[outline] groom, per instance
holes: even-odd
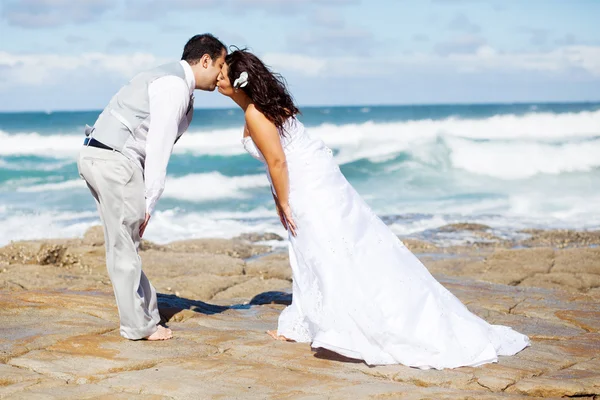
[[[138,74],[114,96],[95,122],[94,127],[86,127],[86,138],[78,160],[79,173],[86,182],[96,202],[104,230],[107,269],[113,286],[120,318],[120,334],[127,339],[167,340],[173,336],[171,330],[159,325],[160,317],[158,310],[156,292],[142,270],[141,260],[137,252],[139,244],[156,204],[164,189],[167,166],[174,144],[187,129],[192,119],[194,89],[213,91],[216,87],[218,76],[225,61],[226,49],[223,43],[209,33],[192,37],[185,45],[181,61],[167,64]]]

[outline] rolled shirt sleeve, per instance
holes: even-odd
[[[148,89],[149,97],[150,123],[146,141],[146,153],[144,171],[146,206],[146,212],[151,215],[154,210],[157,202],[164,190],[168,163],[178,134],[179,125],[187,110],[190,99],[190,90],[183,79],[173,76],[166,76],[158,79],[151,83]]]

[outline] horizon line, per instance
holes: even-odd
[[[517,101],[495,102],[475,102],[433,103],[397,103],[393,104],[389,103],[375,104],[340,104],[330,105],[326,104],[320,105],[298,105],[299,108],[354,108],[377,107],[415,107],[438,106],[469,106],[512,105],[538,105],[591,104],[600,104],[600,99],[598,100],[559,101]],[[0,110],[0,114],[35,113],[75,112],[95,112],[100,111],[104,108],[90,109],[65,109],[44,110],[40,109],[22,110]],[[216,107],[206,107],[194,108],[194,110],[234,110],[240,107],[226,107],[218,106]]]

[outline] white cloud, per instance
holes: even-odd
[[[312,54],[334,54],[338,55],[349,54],[357,52],[364,54],[369,54],[373,48],[377,46],[373,38],[372,33],[364,29],[352,27],[353,28],[325,29],[314,29],[288,35],[287,42],[290,47],[296,49],[300,52],[304,52]]]
[[[224,1],[216,0],[126,0],[126,13],[129,18],[139,20],[153,20],[159,18],[163,18],[166,13],[183,10],[190,12],[205,10],[209,8],[217,8],[226,13],[231,13],[239,15],[247,15],[251,12],[258,11],[269,12],[276,12],[284,15],[309,14],[311,15],[323,7],[345,6],[350,5],[357,4],[360,0],[228,0]]]
[[[568,73],[573,69],[580,69],[596,77],[600,77],[600,46],[566,46],[547,52],[512,53],[499,53],[488,47],[482,47],[473,55],[454,55],[450,57],[452,61],[456,65],[462,65],[473,63],[475,68],[480,71],[485,70],[524,71],[559,73]]]
[[[135,49],[147,49],[152,47],[149,43],[141,41],[133,41],[128,39],[124,37],[116,37],[111,40],[107,43],[106,50],[111,53],[121,51],[125,51]]]
[[[325,57],[312,56],[299,53],[259,53],[265,62],[286,77],[294,94],[301,104],[358,104],[412,102],[499,101],[525,101],[542,98],[557,100],[596,100],[600,78],[600,46],[578,46],[563,46],[550,52],[507,53],[499,51],[490,46],[481,46],[473,53],[443,55],[422,53],[364,56],[357,54],[345,57],[332,54]],[[86,53],[76,56],[45,54],[18,54],[0,51],[0,109],[94,109],[103,107],[117,89],[136,73],[166,61],[148,53],[122,54]],[[211,94],[198,94],[198,106],[231,106],[227,99]]]
[[[412,36],[412,40],[416,42],[427,42],[430,40],[428,35],[422,34],[415,34]]]
[[[310,21],[315,25],[332,29],[342,29],[345,25],[345,21],[341,17],[339,12],[333,9],[325,8],[318,8],[312,16]]]
[[[294,72],[301,75],[310,76],[318,75],[323,72],[327,63],[325,59],[299,54],[283,53],[268,53],[262,57],[265,63],[278,70]]]
[[[542,52],[504,53],[483,44],[471,53],[455,53],[446,55],[421,53],[385,58],[371,57],[366,59],[362,57],[313,57],[297,54],[270,53],[265,56],[274,68],[283,73],[292,72],[307,76],[323,75],[328,76],[345,76],[358,77],[376,74],[386,76],[413,71],[444,71],[448,73],[510,72],[534,72],[556,74],[564,74],[567,78],[574,69],[580,70],[594,77],[600,77],[600,46],[587,46],[581,45],[561,47],[551,51]]]
[[[60,26],[70,23],[85,23],[96,19],[116,5],[115,0],[87,0],[83,1],[63,0],[5,0],[3,7],[2,18],[6,20],[11,25],[34,29]]]
[[[333,7],[357,4],[360,0],[200,0],[58,0],[2,0],[2,12],[0,18],[4,19],[11,25],[29,29],[53,28],[71,24],[81,24],[100,19],[107,11],[118,10],[118,15],[137,20],[150,20],[163,19],[166,13],[179,11],[192,12],[196,11],[201,12],[209,8],[220,9],[227,13],[247,14],[252,11],[277,12],[286,15],[292,13],[303,13],[312,15],[315,11],[321,12],[322,7]],[[324,23],[333,23],[336,19],[317,15],[317,19]],[[124,7],[120,8],[120,3],[124,3]]]
[[[360,0],[284,0],[286,1],[278,0],[231,0],[237,6],[244,6],[248,8],[256,7],[275,8],[289,9],[290,6],[297,6],[300,8],[312,5],[317,6],[343,6],[357,4]]]
[[[316,57],[298,53],[266,53],[261,55],[265,62],[283,75],[290,74],[308,77],[350,77],[357,78],[378,76],[387,79],[398,74],[409,75],[413,72],[447,73],[457,73],[461,74],[506,72],[511,73],[529,72],[550,74],[564,76],[567,81],[574,70],[582,71],[592,77],[600,78],[600,46],[577,45],[565,46],[546,52],[510,53],[500,52],[485,44],[472,53],[456,53],[447,55],[418,53],[399,56],[385,57],[338,56]],[[17,54],[6,52],[0,52],[0,67],[2,79],[0,87],[39,86],[65,84],[82,77],[101,79],[109,76],[128,79],[140,71],[160,64],[167,61],[152,54],[139,52],[130,54],[85,53],[78,56],[49,54]]]
[[[73,45],[84,43],[85,43],[89,41],[90,40],[80,35],[68,34],[64,39],[66,43]]]
[[[544,29],[528,27],[520,27],[519,31],[530,36],[530,44],[534,46],[542,46],[546,44],[550,35],[550,31],[548,29]]]
[[[464,34],[442,42],[435,45],[435,51],[440,54],[445,55],[457,53],[473,53],[475,52],[486,43],[485,39],[480,36],[468,34]]]
[[[557,39],[555,43],[559,45],[573,45],[577,43],[578,39],[573,34],[569,33],[567,34],[566,34],[562,37],[558,39]]]
[[[480,32],[481,30],[480,26],[470,21],[468,17],[462,13],[457,15],[449,22],[448,28],[452,30],[461,31],[474,34]]]
[[[6,52],[0,52],[0,68],[3,72],[3,86],[39,86],[56,84],[63,80],[67,80],[69,75],[75,72],[92,76],[107,74],[117,75],[128,79],[140,71],[159,64],[165,61],[149,53],[136,53],[124,55],[97,53],[86,53],[78,56],[47,54],[14,54]]]

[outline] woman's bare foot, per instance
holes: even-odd
[[[166,340],[170,339],[174,336],[173,335],[171,330],[160,325],[157,326],[158,329],[152,334],[145,338],[146,340],[153,341]]]
[[[267,332],[273,339],[281,341],[295,342],[295,341],[286,337],[282,335],[277,335],[277,331],[273,330],[268,330]]]

